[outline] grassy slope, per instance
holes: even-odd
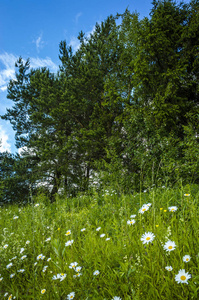
[[[68,299],[71,292],[75,292],[75,299],[112,299],[116,296],[126,299],[198,299],[199,295],[198,288],[199,278],[198,274],[199,250],[199,213],[198,209],[199,191],[198,186],[189,186],[179,189],[170,189],[164,188],[152,189],[145,193],[130,195],[118,195],[113,192],[103,193],[105,195],[83,196],[73,199],[57,199],[56,203],[51,204],[42,196],[35,200],[34,205],[20,206],[15,205],[1,208],[0,229],[0,299],[7,299],[12,294],[11,299],[59,299]],[[175,277],[181,268],[193,276],[188,280],[188,284],[177,283]],[[155,236],[154,240],[144,245],[140,238],[146,232],[152,232]],[[167,240],[175,241],[176,246],[175,250],[168,252],[163,247]],[[138,211],[144,203],[152,203],[151,207],[141,215]],[[79,273],[74,269],[68,268],[72,262],[77,262],[82,268]],[[68,275],[62,280],[52,280],[53,276],[61,273]],[[136,214],[135,224],[130,225],[126,223],[132,214]],[[175,212],[169,212],[168,207],[175,205],[179,209]],[[191,259],[188,263],[183,262],[183,255],[190,255]],[[73,240],[72,246],[64,246],[68,240]],[[166,271],[165,266],[172,266],[173,271]],[[46,257],[42,259],[37,259],[40,254]],[[100,271],[98,275],[93,274],[96,270]],[[184,196],[185,192],[191,196]],[[66,235],[69,229],[71,234]],[[37,202],[40,206],[34,206]],[[98,226],[102,228],[97,231]],[[9,294],[4,297],[5,292]],[[84,227],[86,231],[81,231]],[[101,233],[106,235],[101,237]]]

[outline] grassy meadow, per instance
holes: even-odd
[[[69,198],[59,197],[52,205],[44,195],[33,199],[30,204],[4,206],[0,208],[0,299],[35,299],[58,300],[77,299],[81,300],[158,299],[164,300],[181,299],[199,299],[199,203],[199,189],[197,185],[188,185],[180,188],[154,187],[143,192],[130,195],[120,194],[113,190],[109,190],[91,195],[80,195],[75,198]]]

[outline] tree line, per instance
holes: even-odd
[[[60,42],[59,49],[60,66],[56,74],[45,68],[30,69],[30,60],[24,61],[21,56],[16,63],[16,78],[8,83],[7,98],[13,102],[13,106],[0,118],[10,121],[16,134],[16,147],[23,149],[20,154],[0,153],[0,201],[17,201],[28,198],[30,185],[33,192],[44,191],[49,193],[52,201],[60,190],[67,194],[74,194],[79,191],[87,191],[91,186],[91,182],[96,180],[108,185],[117,185],[121,190],[130,191],[153,184],[174,183],[178,180],[199,182],[198,164],[199,150],[198,146],[199,62],[199,0],[193,0],[188,3],[181,2],[180,4],[170,0],[160,1],[154,0],[150,16],[140,19],[138,13],[131,13],[128,9],[122,14],[110,16],[100,24],[96,24],[94,32],[88,37],[81,31],[78,37],[80,44],[79,49],[74,53],[64,40]]]

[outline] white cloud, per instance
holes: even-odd
[[[75,19],[75,23],[78,24],[78,21],[81,16],[82,16],[82,12],[80,12],[76,14]]]
[[[33,43],[35,43],[38,54],[42,48],[43,48],[45,43],[42,39],[43,33],[41,33],[36,40],[33,40]]]
[[[70,43],[69,43],[71,47],[72,47],[75,52],[79,49],[80,45],[80,42],[76,37],[72,36],[70,40]]]
[[[3,68],[0,67],[0,92],[4,92],[7,88],[7,84],[8,84],[10,79],[14,79],[15,77],[15,63],[18,59],[18,56],[6,52],[2,54],[0,54],[0,62],[2,66],[3,64]],[[30,67],[33,68],[48,67],[51,71],[56,73],[58,69],[58,66],[50,59],[52,58],[47,57],[43,59],[36,57],[38,58],[31,57],[30,60]],[[26,60],[26,59],[27,58],[23,59]]]
[[[0,126],[0,152],[2,152],[6,151],[11,152],[11,144],[8,143],[9,137],[5,130],[3,129],[1,125]]]

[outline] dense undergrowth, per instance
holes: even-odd
[[[104,299],[162,299],[199,299],[199,277],[198,273],[199,265],[199,212],[198,208],[199,198],[199,189],[197,185],[189,185],[179,188],[155,187],[141,193],[125,195],[109,190],[91,195],[81,195],[75,198],[57,198],[56,202],[51,205],[45,195],[31,200],[29,204],[4,206],[0,210],[0,299],[46,299],[51,300],[79,299],[83,300]]]

